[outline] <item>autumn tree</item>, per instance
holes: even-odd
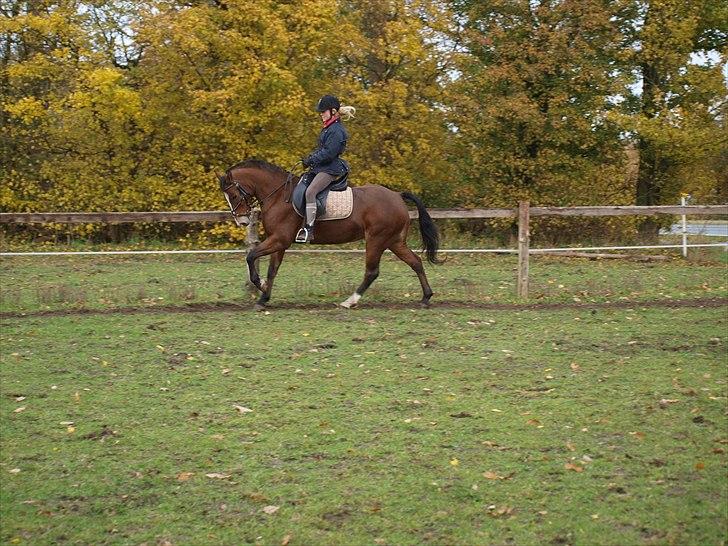
[[[635,192],[636,205],[674,204],[683,192],[709,199],[720,194],[720,186],[726,183],[721,158],[726,156],[726,85],[722,72],[728,29],[728,7],[724,2],[709,0],[686,2],[675,0],[634,1],[629,18],[623,19],[627,37],[626,69],[634,74],[637,85],[625,91],[632,94],[631,107],[621,121],[625,129],[635,136],[639,152],[639,169]],[[640,226],[642,238],[655,241],[660,225],[658,220],[649,217]]]
[[[100,14],[107,7],[102,1],[92,5],[77,2],[12,2],[2,24],[4,47],[0,80],[2,88],[2,173],[3,181],[0,206],[14,210],[51,208],[57,210],[104,210],[134,206],[126,193],[133,184],[137,155],[141,152],[144,137],[140,95],[127,84],[123,71],[116,65],[115,48],[100,47],[99,40],[110,28]]]
[[[340,25],[334,30],[345,38],[338,44],[341,54],[330,56],[322,62],[320,76],[316,89],[320,93],[332,88],[358,109],[357,121],[352,124],[350,154],[355,180],[386,185],[398,190],[406,189],[423,193],[430,203],[448,204],[452,202],[452,186],[457,174],[448,163],[452,141],[452,132],[448,127],[443,105],[446,96],[451,54],[443,42],[450,24],[451,14],[442,2],[404,2],[400,0],[342,0],[339,15]]]
[[[256,156],[289,168],[315,145],[320,123],[313,110],[317,97],[331,92],[358,109],[347,152],[354,184],[378,183],[423,194],[429,205],[512,206],[522,198],[544,205],[673,203],[680,192],[689,191],[707,201],[726,195],[725,84],[720,69],[725,53],[725,6],[716,0],[687,3],[674,0],[336,0],[148,0],[141,2],[122,0],[8,0],[0,4],[0,206],[5,210],[214,210],[222,205],[214,173],[244,158]],[[625,177],[627,150],[632,155],[640,176]],[[212,228],[235,238],[241,231],[228,225]]]
[[[462,29],[456,38],[464,45],[458,77],[453,83],[452,120],[458,131],[462,167],[467,181],[460,194],[464,205],[512,205],[523,198],[544,205],[616,204],[630,201],[622,175],[624,156],[616,125],[606,115],[615,107],[613,98],[620,88],[620,81],[614,77],[613,59],[618,54],[621,36],[606,3],[597,0],[579,1],[461,1],[454,2],[462,20]]]

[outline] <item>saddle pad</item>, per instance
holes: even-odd
[[[326,199],[325,212],[316,218],[316,221],[337,220],[347,218],[351,215],[353,208],[353,195],[351,187],[347,187],[345,191],[329,191]],[[298,211],[294,208],[299,216],[303,215]]]
[[[347,187],[346,191],[329,191],[326,201],[326,209],[324,215],[317,220],[330,220],[343,219],[348,217],[351,215],[353,208],[353,195],[351,187]]]

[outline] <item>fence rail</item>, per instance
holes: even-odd
[[[663,214],[683,216],[683,245],[664,245],[648,247],[610,247],[615,248],[659,248],[682,247],[685,257],[689,246],[723,246],[723,244],[688,245],[685,219],[686,215],[728,215],[728,205],[686,205],[676,206],[593,206],[571,207],[531,207],[528,201],[519,202],[519,208],[475,209],[429,209],[430,217],[438,219],[518,218],[518,250],[518,254],[517,293],[520,298],[527,299],[529,280],[529,254],[551,250],[596,250],[610,248],[604,247],[565,249],[530,249],[530,221],[531,217],[554,216],[596,217],[601,216],[649,216]],[[140,222],[212,222],[231,221],[231,213],[224,211],[183,211],[179,212],[68,212],[26,213],[0,213],[0,224],[53,223],[73,224],[96,223],[114,224]],[[257,230],[249,228],[247,241],[250,247],[257,244]],[[2,255],[25,255],[56,254],[50,253],[2,253]],[[410,217],[417,218],[417,211],[410,211]],[[159,253],[159,251],[139,251],[136,253]],[[96,253],[113,254],[118,252],[92,252]],[[89,254],[81,251],[73,254]]]
[[[101,223],[106,224],[131,223],[139,222],[156,223],[211,222],[233,221],[228,211],[181,211],[179,212],[48,212],[26,213],[0,213],[0,224],[54,223],[69,224]],[[728,215],[728,205],[690,205],[686,206],[595,206],[567,207],[529,207],[529,217],[550,216],[648,216],[662,214],[683,215]],[[427,209],[431,217],[438,219],[474,219],[518,217],[519,208],[457,209],[434,209]],[[417,218],[417,212],[410,210],[410,217]]]

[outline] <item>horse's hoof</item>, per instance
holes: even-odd
[[[432,306],[431,305],[429,301],[421,301],[419,304],[420,308],[424,309],[428,309]]]
[[[340,307],[341,306],[348,309],[355,307],[358,303],[358,302],[361,298],[361,295],[356,292],[346,300],[344,302],[340,303]]]
[[[264,304],[256,303],[254,306],[254,310],[257,312],[265,311],[266,310],[266,306]]]

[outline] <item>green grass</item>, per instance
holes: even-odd
[[[245,289],[247,270],[243,255],[183,255],[174,256],[6,258],[0,276],[0,309],[7,312],[62,309],[100,309],[134,307],[156,307],[169,304],[235,302],[247,305],[253,300]],[[676,299],[722,296],[727,294],[726,264],[713,262],[689,263],[677,258],[668,262],[642,263],[627,261],[597,261],[537,256],[531,258],[530,299],[536,302],[576,302],[635,301],[671,298]],[[334,305],[348,297],[363,279],[364,257],[360,254],[328,255],[293,255],[286,256],[276,279],[271,303]],[[435,294],[432,302],[516,302],[516,256],[468,255],[447,255],[448,262],[441,266],[427,266],[427,273]],[[405,264],[388,254],[384,256],[379,277],[361,302],[415,303],[422,296],[416,275]],[[265,260],[260,269],[264,278],[267,266]]]
[[[506,311],[461,308],[340,310],[331,305],[350,290],[330,287],[361,275],[361,257],[292,257],[281,272],[278,301],[322,303],[318,309],[271,309],[269,313],[207,311],[198,313],[154,312],[154,300],[132,303],[150,310],[134,314],[6,317],[0,331],[0,425],[3,433],[0,460],[0,541],[4,544],[283,544],[576,544],[581,545],[724,544],[727,535],[726,308],[645,308],[639,301],[725,295],[725,269],[711,265],[613,263],[538,259],[533,270],[543,301],[635,301],[629,310],[604,307]],[[112,294],[136,283],[150,286],[150,297],[167,297],[170,287],[194,285],[199,301],[243,300],[240,259],[83,259],[6,262],[2,285],[30,295],[3,304],[3,310],[73,309],[73,301],[39,302],[32,296],[33,286],[69,286],[87,291],[86,307],[126,307],[124,300],[94,301],[99,294]],[[512,258],[457,257],[443,267],[428,269],[439,300],[513,302]],[[412,301],[418,298],[415,276],[387,260],[370,301]]]

